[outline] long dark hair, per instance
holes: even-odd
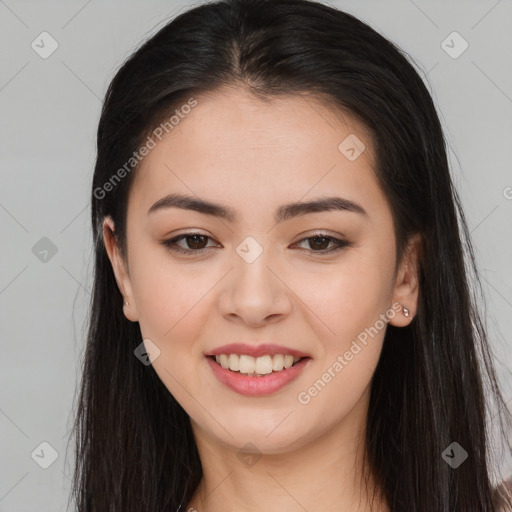
[[[82,379],[75,424],[76,457],[73,493],[79,512],[160,512],[187,505],[201,478],[202,470],[188,415],[163,384],[151,365],[142,365],[133,352],[142,341],[139,325],[124,318],[123,303],[104,244],[101,225],[105,216],[113,218],[117,243],[126,258],[126,216],[128,192],[138,165],[125,165],[160,123],[193,98],[227,85],[247,88],[260,99],[306,93],[322,99],[335,110],[356,118],[370,130],[376,150],[377,176],[392,208],[399,260],[410,235],[420,233],[423,244],[419,265],[419,296],[416,316],[407,328],[388,326],[380,359],[373,378],[366,434],[367,458],[392,510],[412,512],[497,511],[503,500],[494,489],[491,436],[486,425],[487,404],[494,403],[503,435],[509,418],[497,380],[480,305],[484,299],[465,218],[450,175],[443,132],[431,96],[407,55],[363,22],[339,10],[310,0],[223,0],[197,6],[180,14],[139,47],[118,70],[106,93],[97,135],[97,155],[91,195],[95,261],[94,282]],[[470,455],[456,470],[446,463],[441,454],[454,441]]]

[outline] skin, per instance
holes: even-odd
[[[181,509],[212,512],[285,510],[289,512],[309,511],[370,510],[368,500],[372,498],[361,481],[361,465],[371,380],[379,358],[386,327],[382,328],[308,404],[299,403],[298,395],[310,388],[335,361],[349,349],[357,336],[398,303],[410,309],[409,319],[399,310],[388,322],[401,328],[410,322],[416,311],[418,238],[411,239],[410,248],[395,274],[396,256],[391,210],[374,174],[373,142],[364,127],[351,118],[333,114],[333,109],[312,98],[293,96],[262,102],[240,88],[226,88],[206,97],[196,97],[198,104],[143,160],[130,192],[127,219],[128,260],[123,260],[111,232],[116,228],[109,217],[104,220],[104,241],[120,290],[128,304],[123,307],[126,319],[139,322],[143,338],[151,340],[161,352],[152,365],[162,381],[189,414],[203,468],[203,478],[192,500]],[[246,397],[226,388],[213,374],[203,354],[223,344],[242,341],[254,345],[269,343],[290,346],[310,354],[312,359],[299,377],[274,394],[264,397]],[[274,224],[274,210],[284,203],[310,200],[335,194],[356,202],[366,210],[368,216],[346,211],[315,212]],[[147,213],[152,204],[169,193],[184,193],[234,208],[238,219],[232,222],[196,212],[173,208]],[[211,237],[198,246],[183,238],[179,244],[183,248],[207,247],[201,254],[181,255],[159,243],[190,230]],[[309,243],[316,229],[352,244],[336,252],[320,254],[323,247]],[[254,262],[248,264],[235,250],[248,235],[256,239],[264,251]],[[337,147],[349,134],[356,134],[367,149],[352,162]],[[390,510],[376,493],[373,511]],[[241,455],[255,454],[252,463]]]

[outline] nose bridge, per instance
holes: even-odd
[[[247,236],[236,248],[238,259],[235,258],[235,287],[237,291],[241,291],[254,297],[258,296],[259,300],[263,300],[265,295],[271,293],[274,287],[271,282],[274,277],[268,267],[271,266],[271,249],[261,243],[253,236]]]
[[[283,314],[289,310],[289,301],[284,284],[276,277],[274,267],[279,266],[274,264],[273,251],[257,241],[255,237],[249,235],[235,249],[236,253],[234,261],[234,267],[228,287],[225,292],[226,299],[223,304],[223,313],[239,316],[248,322],[257,323],[272,315]]]

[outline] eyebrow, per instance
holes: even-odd
[[[278,208],[275,213],[274,220],[277,223],[296,217],[318,212],[335,211],[345,211],[357,213],[365,216],[369,216],[362,206],[350,200],[339,197],[322,197],[315,200],[306,202],[296,202],[283,205]],[[227,206],[203,200],[196,197],[178,194],[170,194],[155,202],[148,211],[148,215],[162,209],[173,208],[177,208],[195,211],[200,213],[217,217],[233,222],[237,219],[236,211]]]

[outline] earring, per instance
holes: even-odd
[[[404,306],[402,306],[403,310],[403,313],[405,317],[409,317],[410,316],[409,309]]]
[[[124,302],[124,305],[128,305],[128,302]]]

